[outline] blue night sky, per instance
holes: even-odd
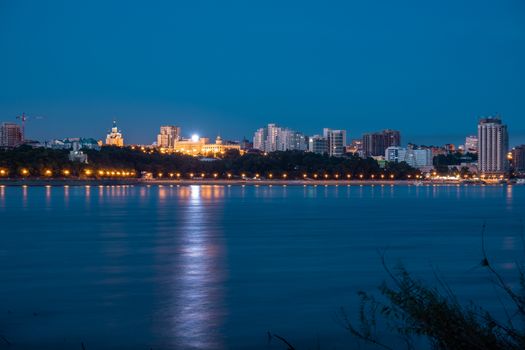
[[[403,142],[430,143],[462,142],[465,135],[475,133],[477,117],[499,113],[510,128],[511,144],[525,143],[525,4],[524,0],[356,1],[141,1],[46,1],[0,0],[0,121],[11,121],[22,112],[45,119],[28,120],[27,131],[29,138],[42,139],[82,136],[102,139],[116,117],[128,143],[152,143],[161,124],[179,124],[186,136],[194,132],[212,137],[219,133],[229,139],[251,138],[255,129],[271,121],[309,134],[320,133],[323,127],[348,129],[349,138],[359,137],[363,132],[395,127],[402,132]]]

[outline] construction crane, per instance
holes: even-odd
[[[25,122],[29,119],[42,119],[44,118],[40,116],[36,117],[32,117],[28,116],[24,113],[22,113],[22,115],[16,117],[17,120],[18,118],[21,122],[21,138],[23,143],[25,140]]]

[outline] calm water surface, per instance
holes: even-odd
[[[520,221],[525,215],[525,186],[472,187],[460,186],[356,186],[347,187],[215,186],[0,187],[0,334],[13,343],[9,349],[80,349],[81,341],[89,349],[283,349],[275,340],[268,342],[267,331],[285,336],[299,348],[314,348],[317,343],[328,349],[353,349],[357,343],[340,325],[338,313],[341,306],[354,316],[358,305],[357,290],[373,291],[386,277],[377,251],[386,249],[387,260],[394,265],[400,261],[415,274],[432,282],[434,271],[438,271],[463,300],[474,300],[498,313],[502,309],[486,272],[480,268],[481,224],[486,220],[488,252],[504,275],[512,281],[523,247],[520,235]],[[0,341],[0,349],[9,347]]]

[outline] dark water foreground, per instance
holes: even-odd
[[[261,187],[219,186],[92,186],[88,187],[0,187],[0,333],[11,345],[0,338],[0,349],[81,349],[81,342],[89,349],[283,349],[275,339],[268,343],[267,331],[283,335],[299,348],[313,349],[319,342],[322,349],[353,349],[357,343],[340,326],[338,310],[343,305],[352,316],[358,307],[356,293],[360,289],[372,291],[386,276],[381,266],[378,249],[387,249],[387,258],[393,265],[401,260],[415,275],[432,281],[434,271],[438,271],[464,301],[472,299],[498,314],[503,309],[485,271],[479,267],[482,223],[487,222],[487,251],[504,275],[513,281],[517,260],[523,257],[519,222],[525,215],[525,186],[397,186]]]

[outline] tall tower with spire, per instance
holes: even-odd
[[[113,124],[113,125],[110,132],[107,134],[106,141],[106,145],[112,146],[123,147],[124,145],[124,140],[121,132],[118,128],[115,120],[114,119]]]

